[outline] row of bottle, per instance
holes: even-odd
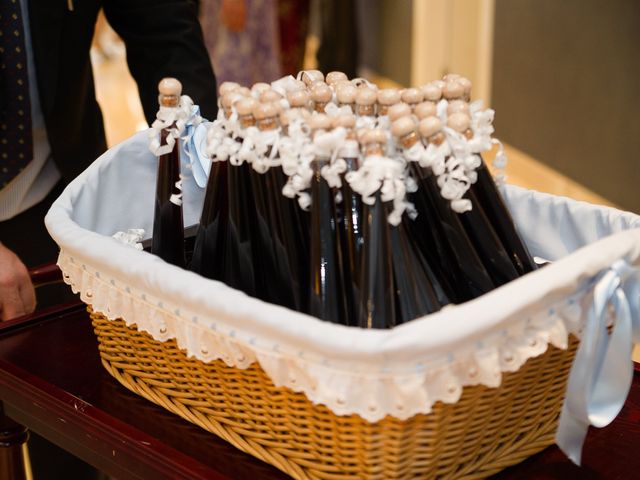
[[[299,81],[289,78],[270,86],[258,83],[250,90],[228,82],[220,87],[220,117],[210,125],[208,138],[211,166],[190,269],[206,277],[219,280],[250,295],[341,324],[371,328],[387,328],[436,311],[448,304],[466,302],[536,268],[518,233],[479,151],[490,146],[492,112],[469,104],[470,83],[457,75],[426,85],[422,89],[378,90],[362,80],[350,81],[336,71],[324,77],[320,72],[304,72]],[[170,152],[160,156],[154,235],[152,251],[172,263],[185,267],[181,238],[180,190],[177,140]],[[161,83],[160,100],[179,98],[180,91]]]

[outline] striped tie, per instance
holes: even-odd
[[[0,163],[0,189],[4,188],[15,177],[20,173],[33,158],[33,146],[31,124],[31,109],[23,22],[19,0],[0,0]]]

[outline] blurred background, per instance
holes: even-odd
[[[473,98],[482,100],[496,110],[496,137],[506,143],[509,159],[508,182],[530,188],[640,212],[640,162],[636,156],[640,150],[640,90],[637,85],[640,74],[640,2],[631,0],[303,0],[200,0],[201,21],[218,80],[269,81],[302,68],[336,69],[372,79],[381,86],[421,85],[450,72],[460,73],[473,81]],[[105,116],[108,142],[111,146],[146,126],[134,83],[127,70],[123,45],[102,19],[97,26],[92,56],[99,99]]]

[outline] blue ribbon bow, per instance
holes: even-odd
[[[605,272],[601,275],[595,286],[593,304],[589,310],[587,320],[569,377],[566,395],[556,434],[556,443],[575,464],[580,465],[582,448],[589,426],[603,427],[611,423],[622,409],[633,379],[633,363],[631,359],[633,343],[640,343],[640,270],[631,266],[624,260],[618,260]],[[607,322],[610,304],[615,309],[615,321],[612,331],[608,333]]]

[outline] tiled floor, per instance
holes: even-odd
[[[136,85],[129,73],[123,56],[117,56],[111,59],[103,59],[94,63],[97,96],[103,111],[108,144],[112,146],[124,140],[137,131],[147,128],[138,96]],[[576,182],[539,162],[513,147],[506,146],[506,151],[509,161],[507,171],[509,183],[540,191],[561,195],[598,204],[614,206],[611,202],[590,191]],[[640,361],[640,346],[634,352],[635,361]]]

